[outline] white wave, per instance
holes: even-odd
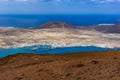
[[[98,26],[105,26],[114,25],[116,24],[98,24]]]
[[[73,43],[69,44],[63,43],[59,42],[61,43],[57,42],[51,42],[53,43],[49,42],[51,43],[47,42],[41,42],[39,43],[25,43],[17,45],[6,46],[6,48],[22,48],[26,47],[39,46],[51,46],[51,48],[59,48],[72,47],[86,47],[93,46],[103,48],[108,48],[112,49],[116,47],[109,46],[105,44],[85,44]],[[36,49],[36,48],[35,47],[35,49]]]
[[[0,26],[0,28],[16,28],[11,26],[10,27]]]

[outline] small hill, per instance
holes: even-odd
[[[48,22],[48,23],[41,25],[43,26],[37,27],[40,28],[73,28],[75,27],[70,24],[65,23],[61,22]]]
[[[67,23],[61,22],[48,22],[48,23],[41,25],[43,26],[38,27],[38,29],[41,28],[62,28],[75,29],[75,28],[83,30],[94,30],[106,33],[120,33],[120,24],[110,25],[101,25],[93,26],[79,27],[79,28]]]

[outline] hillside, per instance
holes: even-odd
[[[39,27],[36,28],[76,28],[70,24],[62,22],[49,22],[47,23],[46,23],[42,25]]]
[[[110,25],[100,25],[92,26],[88,26],[82,27],[84,26],[79,26],[77,27],[67,23],[59,22],[49,22],[44,24],[39,27],[36,28],[40,28],[46,29],[53,28],[62,28],[75,29],[88,30],[95,30],[100,32],[109,33],[120,33],[120,24]]]
[[[94,30],[105,33],[120,33],[120,24],[117,24],[113,25],[105,25],[95,26],[81,27],[78,29],[89,30]]]
[[[7,57],[0,60],[0,80],[119,80],[120,78],[120,57],[120,51],[107,51],[105,52],[100,52],[82,53],[67,54],[61,55],[46,55],[28,54],[19,54]]]

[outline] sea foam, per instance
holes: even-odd
[[[105,26],[114,25],[116,24],[107,24],[103,23],[105,24],[98,24],[98,26]]]

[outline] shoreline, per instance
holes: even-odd
[[[115,34],[111,33],[104,33],[96,31],[92,30],[94,31],[83,30],[79,29],[71,29],[73,30],[66,28],[62,29],[62,28],[39,29],[15,29],[9,28],[11,29],[3,28],[5,29],[0,29],[1,34],[0,35],[1,40],[0,41],[0,47],[3,48],[14,47],[12,48],[17,47],[33,46],[38,45],[49,45],[53,47],[64,47],[81,46],[93,46],[107,48],[118,48],[120,47],[119,43],[120,38],[120,34],[114,33]],[[72,35],[69,35],[70,34]],[[110,43],[112,44],[109,44]]]
[[[18,53],[6,56],[2,58],[0,58],[1,61],[2,59],[6,58],[19,56],[22,55],[20,56],[25,55],[23,56],[31,55],[44,56],[67,56],[70,55],[68,56],[75,55],[81,55],[79,56],[84,55],[85,58],[86,54],[91,54],[88,56],[93,56],[93,54],[96,55],[100,54],[98,55],[102,54],[101,55],[107,55],[102,53],[107,53],[108,55],[110,51],[110,54],[112,52],[116,54],[117,53],[120,53],[120,50],[105,50],[103,51],[99,51],[85,52],[74,52],[62,54],[51,54],[47,53],[49,54],[44,54],[32,53],[30,52],[26,54],[27,53]],[[118,54],[118,55],[119,55],[120,54]],[[101,57],[102,57],[103,56],[101,56]]]
[[[44,54],[49,54],[53,55],[58,54],[67,54],[71,53],[69,54],[74,53],[80,53],[91,52],[89,53],[96,52],[101,52],[115,50],[120,51],[120,48],[111,48],[113,49],[109,48],[102,48],[93,46],[89,46],[85,47],[86,46],[82,47],[81,46],[77,47],[68,47],[60,48],[62,47],[56,48],[52,48],[49,46],[38,46],[40,47],[35,46],[33,47],[31,47],[27,48],[29,47],[25,48],[18,48],[4,49],[0,49],[0,54],[1,52],[0,58],[6,57],[6,56],[10,55],[14,55],[18,53],[22,53],[20,54],[27,53],[25,54],[29,53]]]

